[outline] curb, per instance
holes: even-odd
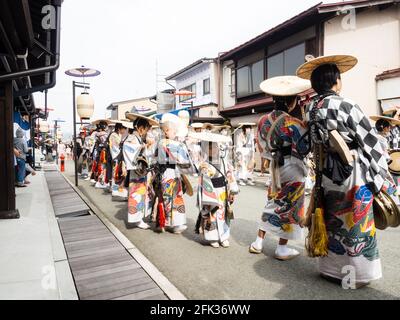
[[[97,216],[110,231],[124,247],[128,252],[139,264],[145,271],[155,282],[170,300],[187,300],[187,298],[156,268],[142,253],[101,211],[90,199],[69,180],[63,172],[60,172],[66,180],[82,199],[89,207],[93,213],[93,214]]]

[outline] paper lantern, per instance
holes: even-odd
[[[40,121],[39,124],[39,131],[43,133],[48,133],[50,129],[49,124],[45,121]]]
[[[90,119],[94,112],[94,102],[93,98],[87,93],[85,92],[83,93],[77,97],[77,110],[79,117],[83,120],[85,120]]]

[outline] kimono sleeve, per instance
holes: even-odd
[[[119,136],[115,134],[112,134],[110,137],[109,141],[111,156],[113,160],[118,157],[118,156],[120,152],[120,146],[121,140]]]
[[[139,144],[132,141],[125,141],[125,142],[123,146],[123,151],[124,161],[126,165],[126,169],[129,170],[133,170],[135,167],[136,160],[142,149],[142,145]]]
[[[235,177],[234,170],[233,166],[229,163],[227,163],[226,166],[226,178],[228,182],[228,189],[230,193],[235,194],[235,195],[239,193],[239,189],[236,178]]]
[[[291,117],[286,121],[287,123],[287,127],[290,133],[290,137],[292,142],[292,156],[299,159],[303,159],[302,153],[303,154],[305,154],[307,149],[308,149],[308,145],[304,142],[302,142],[302,138],[307,132],[307,128],[306,124],[302,121],[296,118],[292,117]]]
[[[180,145],[177,151],[177,163],[179,167],[179,171],[183,174],[193,174],[197,171],[190,156],[190,154],[187,147],[185,143],[180,143]]]

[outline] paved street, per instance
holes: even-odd
[[[277,242],[277,237],[267,235],[262,255],[249,255],[248,246],[256,236],[258,220],[265,201],[265,191],[260,187],[243,187],[235,205],[235,219],[232,224],[231,248],[225,249],[214,249],[202,243],[199,236],[193,232],[197,216],[194,197],[186,197],[188,221],[188,230],[181,235],[174,235],[169,233],[159,234],[149,230],[145,231],[132,228],[126,224],[127,203],[111,202],[111,196],[90,186],[88,182],[80,180],[80,189],[136,247],[189,299],[335,299],[400,299],[400,275],[398,271],[398,263],[400,256],[400,228],[377,233],[383,266],[384,279],[372,284],[370,287],[355,291],[342,288],[318,278],[317,261],[305,256],[303,241],[292,242],[291,245],[302,252],[302,256],[288,262],[280,262],[272,258]],[[68,163],[66,176],[73,182],[72,163]]]

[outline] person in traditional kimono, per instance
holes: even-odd
[[[98,151],[96,145],[97,147],[97,135],[99,132],[99,127],[96,123],[95,125],[95,129],[90,136],[90,141],[88,141],[89,149],[89,155],[91,164],[90,169],[90,184],[95,185],[97,181],[97,175],[98,177],[97,171],[98,167],[97,163],[97,159]]]
[[[149,206],[148,183],[147,179],[148,169],[145,163],[148,160],[145,158],[146,148],[145,138],[152,125],[157,125],[156,121],[141,115],[132,113],[127,113],[126,117],[133,122],[134,130],[123,143],[123,149],[124,161],[129,174],[128,217],[127,222],[134,225],[140,229],[149,229],[150,227],[143,219],[149,215]]]
[[[157,157],[159,165],[159,177],[157,194],[159,203],[162,207],[162,212],[158,211],[158,219],[157,224],[160,231],[168,231],[176,234],[180,234],[187,229],[186,220],[185,205],[183,195],[183,186],[182,173],[193,174],[194,170],[186,145],[178,141],[177,133],[181,130],[184,125],[178,117],[171,114],[165,114],[161,120],[161,128],[163,132],[163,136],[158,144],[157,151]]]
[[[312,86],[317,95],[308,107],[306,113],[307,121],[310,128],[312,144],[321,144],[327,149],[323,153],[326,158],[322,175],[322,180],[324,211],[323,217],[328,238],[328,255],[319,258],[319,270],[322,277],[328,280],[339,284],[348,279],[350,269],[353,284],[358,288],[367,285],[370,281],[382,278],[382,271],[377,242],[376,229],[374,222],[373,201],[375,195],[382,189],[388,168],[384,153],[376,133],[361,108],[354,102],[339,95],[342,88],[341,74],[353,68],[357,63],[357,58],[347,55],[336,55],[316,58],[308,61],[297,69],[297,75],[302,78],[311,80]],[[353,158],[350,168],[344,164],[328,137],[330,131],[337,131],[348,146]],[[315,208],[311,205],[306,216],[311,214]],[[334,170],[340,168],[344,170]]]
[[[189,137],[187,140],[187,146],[191,157],[194,163],[199,163],[201,159],[200,157],[201,155],[201,143],[199,140],[192,138]],[[201,123],[194,123],[190,126],[190,130],[194,132],[201,132],[203,128],[203,124]]]
[[[303,238],[303,229],[301,225],[304,214],[305,194],[305,179],[308,173],[305,160],[298,150],[303,148],[305,153],[307,145],[301,143],[301,138],[307,131],[305,124],[299,119],[291,115],[298,106],[298,95],[311,87],[310,82],[294,76],[284,76],[269,79],[263,82],[260,86],[262,90],[273,97],[275,108],[272,112],[264,116],[259,120],[257,134],[257,142],[262,155],[270,161],[271,184],[268,191],[268,199],[263,211],[256,240],[250,245],[249,253],[259,254],[262,252],[264,239],[267,232],[271,232],[279,237],[279,243],[275,251],[274,258],[284,261],[292,259],[299,255],[298,251],[287,246],[289,240],[299,240]]]
[[[251,186],[255,185],[253,179],[253,175],[255,160],[254,161],[255,151],[254,136],[252,124],[240,124],[242,129],[238,131],[236,138],[235,145],[237,164],[237,175],[241,186],[251,185]]]
[[[234,197],[239,191],[234,174],[233,166],[228,159],[228,140],[221,139],[221,142],[208,142],[209,150],[204,150],[203,154],[205,155],[204,159],[199,166],[200,175],[199,180],[199,196],[198,201],[199,213],[198,220],[196,224],[196,233],[202,234],[203,237],[212,247],[217,248],[221,246],[225,248],[229,247],[230,227],[232,218],[230,205],[234,202]]]
[[[399,124],[395,124],[397,125],[393,125],[390,129],[390,132],[387,138],[388,139],[389,147],[392,150],[396,150],[400,149],[400,126]],[[399,118],[400,108],[398,111],[397,109],[394,113],[393,119],[395,120],[399,120]]]
[[[111,191],[113,200],[124,200],[128,198],[128,191],[124,185],[124,178],[126,174],[125,166],[123,160],[122,147],[123,143],[127,136],[127,126],[131,126],[131,123],[125,123],[121,121],[115,121],[115,125],[114,132],[110,135],[109,139],[109,148],[112,164]]]
[[[91,180],[91,171],[93,159],[92,160],[92,155],[95,142],[95,138],[96,130],[94,127],[90,127],[89,133],[85,138],[84,144],[83,147],[84,151],[83,156],[83,170],[84,180],[88,181]]]
[[[400,117],[400,110],[399,108],[395,108],[392,112],[390,119],[391,119],[390,123],[391,123],[390,131],[389,133],[385,133],[385,139],[386,137],[388,143],[387,146],[388,151],[399,151],[400,149],[400,123],[399,125]],[[394,180],[397,187],[400,191],[400,175],[392,173],[393,180]],[[387,118],[389,117],[384,117]]]
[[[392,161],[389,152],[390,151],[388,138],[390,137],[392,127],[400,124],[400,121],[395,119],[381,116],[374,116],[370,119],[376,121],[375,127],[377,132],[377,136],[382,148],[386,162],[390,165]],[[400,203],[398,189],[398,185],[396,182],[398,178],[397,176],[393,174],[388,170],[385,177],[385,182],[383,188],[392,198],[399,206]]]
[[[95,188],[100,189],[104,189],[108,187],[105,183],[105,179],[107,164],[107,140],[109,133],[107,132],[108,126],[108,122],[104,120],[100,120],[98,123],[98,131],[96,135],[96,141],[95,145],[96,153],[95,163],[96,167],[95,170],[95,176],[94,178],[96,182],[95,184]]]

